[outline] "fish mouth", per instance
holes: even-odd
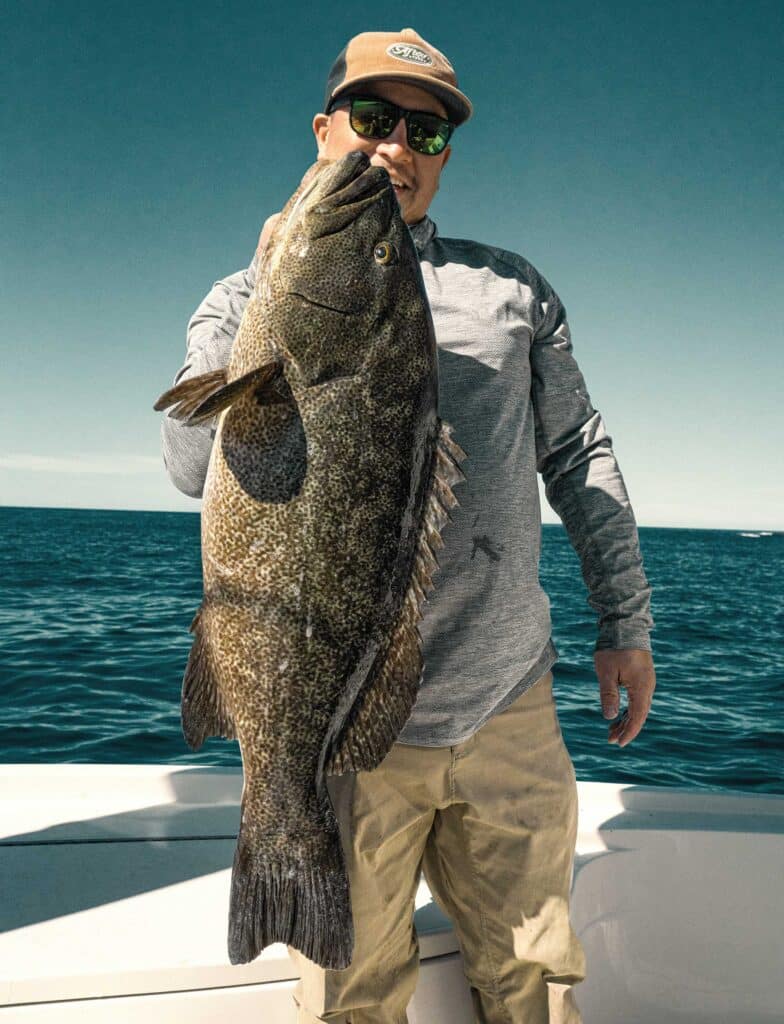
[[[371,205],[386,190],[395,195],[389,174],[384,168],[371,165],[368,155],[361,151],[353,151],[336,161],[324,161],[325,165],[313,178],[300,196],[287,217],[284,234],[288,235],[302,218],[305,213],[329,214],[355,206],[359,209]]]
[[[356,150],[348,153],[333,164],[334,169],[331,182],[323,197],[338,192],[358,177],[371,166],[370,159],[367,154],[360,150]]]
[[[389,173],[384,168],[371,165],[368,155],[360,151],[356,151],[343,158],[337,172],[327,186],[327,191],[323,192],[314,200],[312,208],[315,213],[328,213],[360,202],[371,201],[385,191],[393,192]]]

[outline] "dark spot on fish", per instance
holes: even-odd
[[[492,561],[500,561],[501,555],[493,547],[489,538],[486,534],[481,536],[472,536],[473,544],[473,548],[471,558],[472,561],[478,549],[482,550],[488,557]],[[500,551],[504,551],[504,545],[498,545]]]
[[[246,419],[241,421],[242,409],[239,404],[228,412],[222,436],[222,452],[227,466],[245,492],[257,501],[276,503],[286,503],[299,494],[305,478],[307,466],[307,447],[304,429],[298,407],[285,380],[281,380],[275,385],[257,389],[253,397],[254,404],[261,407],[254,423],[249,427]],[[235,417],[238,421],[238,429],[232,429]]]

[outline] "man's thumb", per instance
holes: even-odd
[[[606,719],[611,719],[616,717],[619,713],[620,699],[620,692],[617,683],[605,680],[600,682],[600,694],[603,716]]]
[[[280,216],[279,212],[268,217],[262,229],[257,247],[257,252],[260,256],[265,249],[276,223]]]

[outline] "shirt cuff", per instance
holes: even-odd
[[[649,629],[631,620],[618,620],[609,623],[600,629],[594,650],[613,649],[638,649],[652,652],[652,648]]]

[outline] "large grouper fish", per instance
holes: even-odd
[[[438,415],[437,348],[419,260],[385,169],[371,165],[366,154],[354,151],[338,161],[316,161],[283,210],[260,261],[258,276],[232,347],[228,369],[190,378],[161,395],[154,407],[192,424],[219,417],[204,489],[201,519],[204,596],[191,626],[194,639],[183,681],[182,720],[185,739],[196,750],[209,735],[239,739],[244,773],[240,826],[233,866],[227,944],[232,964],[249,962],[273,941],[292,945],[320,966],[338,970],[350,965],[354,942],[349,886],[337,822],[324,776],[373,769],[385,758],[411,713],[423,672],[418,622],[433,579],[442,528],[457,502],[450,487],[464,478],[458,464],[466,456]]]

